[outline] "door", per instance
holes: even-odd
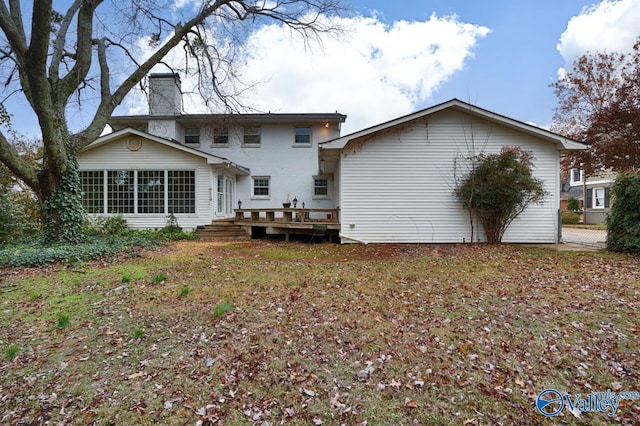
[[[233,217],[234,213],[235,183],[234,177],[222,175],[217,175],[216,196],[216,215],[220,217]]]

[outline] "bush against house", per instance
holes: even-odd
[[[640,174],[624,174],[619,176],[611,189],[612,195],[615,201],[612,204],[611,210],[606,222],[608,230],[607,243],[607,248],[613,251],[628,252],[640,254]]]
[[[471,220],[475,217],[483,226],[488,243],[500,243],[506,230],[513,220],[531,204],[543,202],[545,194],[542,181],[533,177],[532,168],[532,154],[517,147],[504,147],[499,154],[490,154],[482,153],[475,155],[471,158],[472,169],[455,190],[455,195],[470,212]]]

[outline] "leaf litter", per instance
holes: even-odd
[[[57,329],[46,311],[55,311],[56,288],[66,271],[49,268],[40,275],[31,269],[25,277],[13,272],[5,279],[13,290],[3,296],[0,345],[19,345],[18,355],[0,363],[0,424],[30,423],[207,424],[507,424],[540,423],[543,419],[534,406],[538,392],[551,387],[581,394],[609,390],[638,390],[638,330],[640,283],[637,257],[599,253],[563,253],[518,246],[453,245],[378,245],[360,246],[259,242],[232,244],[178,243],[160,252],[149,252],[132,262],[147,274],[123,287],[118,266],[91,265],[91,273],[73,275],[74,289],[89,296],[78,301],[68,329]],[[637,423],[640,418],[640,401],[623,401],[615,418],[587,412],[579,419],[567,410],[556,419],[565,424]],[[160,283],[151,283],[160,272],[170,278]],[[185,285],[193,290],[178,298]],[[34,276],[44,281],[35,290]]]

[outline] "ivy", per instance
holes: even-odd
[[[611,189],[613,200],[610,213],[606,221],[608,231],[607,244],[607,248],[612,251],[633,253],[640,254],[640,174],[622,174],[617,179]]]
[[[54,242],[79,243],[83,241],[83,226],[84,210],[82,206],[82,195],[80,177],[78,163],[76,159],[71,159],[66,173],[62,178],[60,183],[53,193],[50,198],[43,203],[43,213],[45,226],[43,231],[45,242],[50,244]]]

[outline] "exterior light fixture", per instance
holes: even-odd
[[[297,197],[294,197],[293,201],[292,199],[293,205],[293,207],[296,208],[298,201]]]
[[[242,202],[240,199],[238,202],[238,209],[241,209],[242,207]]]

